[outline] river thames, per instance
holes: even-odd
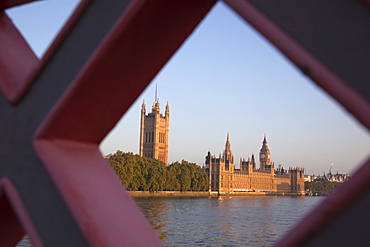
[[[192,198],[134,198],[137,204],[150,222],[153,228],[165,246],[270,246],[277,242],[288,230],[321,201],[324,197],[271,197],[269,196],[257,197],[252,197]]]
[[[165,246],[261,246],[271,246],[275,243],[296,223],[306,214],[315,207],[324,197],[303,197],[273,196],[249,196],[247,197],[225,197],[195,198],[151,197],[147,198],[139,197],[134,198],[137,204],[149,221],[158,236],[162,241]],[[28,247],[32,246],[27,236],[16,247]]]

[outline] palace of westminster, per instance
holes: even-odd
[[[219,194],[233,194],[247,192],[266,192],[295,193],[304,194],[304,168],[290,168],[285,170],[280,166],[276,170],[274,164],[270,159],[270,152],[265,135],[262,143],[262,147],[259,153],[259,168],[257,168],[254,155],[247,159],[240,159],[240,169],[235,168],[234,157],[231,148],[229,135],[228,133],[224,152],[217,157],[209,152],[205,158],[205,165],[204,169],[210,178],[210,193],[216,192]],[[141,110],[140,143],[139,155],[143,157],[154,158],[159,160],[168,165],[169,132],[170,108],[167,102],[164,115],[160,113],[160,104],[157,98],[153,105],[150,113],[146,114],[146,104],[143,102]]]

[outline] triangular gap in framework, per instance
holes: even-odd
[[[43,246],[42,242],[38,235],[18,193],[14,186],[8,178],[2,178],[0,181],[0,232],[1,246],[15,246],[22,238],[27,233],[31,241],[34,246]]]
[[[69,32],[89,3],[89,0],[82,0],[81,4],[79,4],[60,32],[56,30],[49,32],[49,36],[44,39],[52,41],[51,45],[47,44],[41,45],[29,44],[29,40],[40,40],[40,37],[32,37],[32,33],[28,35],[31,37],[25,38],[22,34],[34,29],[35,26],[44,26],[40,24],[35,25],[30,28],[29,23],[24,21],[28,19],[34,19],[34,15],[29,11],[35,11],[33,2],[25,5],[28,7],[18,7],[13,10],[7,10],[7,14],[5,11],[0,21],[0,24],[5,27],[0,30],[1,36],[5,37],[0,48],[0,60],[4,65],[6,73],[0,73],[0,89],[8,100],[13,104],[17,104],[35,77],[42,69],[52,57],[55,52],[59,47]],[[46,7],[43,13],[51,13],[44,2],[41,6]],[[64,22],[68,15],[64,12],[65,16],[60,18],[59,22]],[[17,26],[10,17],[16,17],[16,22],[21,21]],[[72,8],[76,8],[76,1],[75,4]],[[24,18],[24,15],[28,16],[28,18]],[[23,2],[30,2],[29,0]]]
[[[118,20],[107,21],[99,27],[104,29],[110,26],[108,35],[104,35],[104,40],[97,42],[87,61],[79,65],[79,73],[74,83],[65,93],[39,128],[35,136],[34,147],[70,210],[75,221],[89,243],[93,245],[119,246],[123,243],[130,245],[161,245],[150,226],[126,192],[102,157],[97,146],[149,82],[204,16],[213,4],[215,0],[197,1],[148,0],[144,1],[139,0],[132,3],[127,11],[116,13],[121,15]],[[103,6],[125,8],[130,1],[107,1],[101,0],[89,5],[88,11],[101,13],[105,16],[111,15],[110,11],[97,12]],[[90,30],[92,24],[103,21],[91,15],[89,21],[80,23],[81,29]],[[82,176],[85,164],[91,176]],[[132,220],[136,224],[121,224]],[[111,231],[112,226],[122,232]],[[57,158],[59,154],[66,158],[62,160]],[[118,61],[122,61],[121,66],[116,66]],[[77,32],[72,32],[72,36],[78,36]],[[90,109],[86,111],[87,101]],[[157,28],[165,25],[168,28]],[[137,35],[138,29],[142,35]],[[99,235],[93,234],[99,230]],[[76,145],[80,148],[76,152]]]
[[[254,26],[277,47],[306,74],[344,107],[368,129],[370,129],[370,95],[368,89],[369,71],[367,67],[370,57],[370,48],[366,43],[370,35],[367,24],[370,20],[368,6],[360,2],[343,2],[333,8],[331,1],[311,2],[296,2],[292,1],[283,6],[273,1],[265,1],[223,0],[228,4],[245,19]],[[348,182],[325,200],[312,212],[307,216],[280,241],[276,246],[299,246],[303,244],[310,246],[318,246],[331,245],[346,246],[352,244],[364,246],[368,244],[369,239],[368,228],[363,224],[362,219],[370,217],[368,210],[356,210],[360,208],[368,208],[368,201],[362,200],[368,196],[370,187],[370,160],[367,160],[357,171]],[[311,30],[313,35],[307,40],[307,28],[306,24],[311,24],[316,27]],[[362,47],[355,51],[352,47]]]
[[[287,126],[291,126],[291,129],[280,134],[267,130],[267,138],[271,141],[272,136],[285,146],[278,149],[288,151],[294,145],[296,150],[293,155],[298,156],[298,148],[300,153],[308,152],[318,154],[321,145],[316,145],[325,139],[324,138],[316,139],[310,137],[308,133],[318,131],[323,129],[322,127],[320,115],[314,113],[318,112],[314,105],[320,105],[320,103],[328,103],[327,112],[338,102],[331,103],[332,99],[326,95],[318,88],[293,65],[289,63],[290,70],[286,69],[289,62],[283,62],[283,59],[272,59],[263,65],[264,61],[259,61],[269,57],[263,54],[259,56],[258,52],[251,53],[252,47],[242,53],[245,57],[237,57],[236,60],[241,61],[239,67],[243,67],[246,76],[242,77],[243,82],[242,86],[234,74],[238,75],[237,68],[229,68],[218,65],[211,70],[207,64],[207,67],[202,65],[208,62],[212,64],[216,64],[218,59],[217,55],[219,47],[219,53],[226,54],[232,53],[228,46],[221,46],[225,43],[220,43],[220,38],[231,39],[235,38],[227,33],[216,37],[205,28],[210,28],[209,21],[210,17],[216,8],[221,5],[230,12],[235,20],[231,18],[220,19],[215,26],[222,30],[221,25],[228,26],[235,23],[236,25],[241,26],[239,33],[242,38],[238,39],[234,44],[235,48],[241,46],[246,47],[253,46],[253,50],[259,50],[262,46],[257,47],[250,43],[250,40],[255,43],[268,43],[262,39],[257,40],[251,39],[245,35],[240,33],[247,28],[244,20],[240,18],[235,12],[222,2],[218,2],[208,14],[208,15],[184,43],[182,46],[165,66],[152,83],[136,101],[122,119],[110,133],[101,145],[102,150],[104,155],[120,150],[136,153],[139,146],[139,135],[140,117],[137,115],[140,111],[141,104],[144,98],[149,113],[155,90],[155,85],[153,82],[158,82],[159,95],[162,113],[167,100],[171,108],[170,145],[170,162],[180,161],[183,157],[179,158],[180,155],[173,155],[173,144],[178,145],[177,150],[188,150],[187,155],[190,153],[191,156],[185,157],[190,161],[201,165],[204,163],[203,156],[209,148],[212,153],[217,154],[222,151],[227,130],[235,129],[227,127],[225,130],[216,129],[217,124],[208,125],[208,120],[220,117],[220,111],[225,119],[238,119],[235,121],[231,121],[223,125],[233,126],[234,122],[241,122],[243,117],[245,122],[243,128],[237,132],[231,131],[231,144],[236,160],[247,157],[259,150],[261,138],[266,129],[261,128],[253,133],[248,129],[256,121],[256,114],[264,115],[263,120],[268,126],[273,122],[277,122],[273,128],[266,126],[271,129],[279,130],[278,125],[282,129]],[[295,111],[296,115],[309,115],[308,123],[307,127],[300,128],[297,123],[304,123],[303,118],[284,119],[283,110]],[[343,113],[336,104],[334,116],[338,115],[338,122],[346,122],[348,119],[348,126],[352,127],[355,126],[352,116]],[[339,128],[330,128],[331,121],[324,120],[322,122],[327,124],[324,126],[330,130],[321,136],[327,136],[327,143],[335,144],[334,138],[336,134],[334,130]],[[283,156],[281,152],[274,149],[274,161],[281,162],[284,167],[291,165],[294,166],[301,166],[303,161],[295,162],[286,162],[280,158],[276,158],[277,154]],[[284,106],[280,107],[281,111],[270,112],[272,107],[281,106],[286,99],[306,102],[295,106],[296,103],[292,101],[284,105],[291,108],[285,109]],[[212,38],[202,42],[208,45],[202,51],[200,46],[193,44],[205,38],[204,33],[212,36]],[[224,71],[225,77],[218,76],[217,80],[207,79],[213,77],[200,75],[201,71],[207,74],[215,74],[220,75]],[[305,149],[298,147],[307,135],[309,139],[310,147]],[[322,162],[328,166],[334,161],[327,157],[335,157],[336,150],[333,149],[332,155],[325,157],[328,161]],[[258,66],[266,70],[263,75],[259,76],[253,71]],[[199,141],[194,145],[187,145],[192,136],[198,136]],[[293,97],[303,92],[309,95],[312,91],[315,97]],[[207,59],[208,53],[204,52],[208,48],[212,50],[217,54]],[[201,51],[199,60],[189,54],[195,51]],[[205,101],[210,94],[214,98],[218,98],[218,102]],[[341,138],[353,143],[359,140],[355,138],[349,139],[348,135]],[[256,88],[258,84],[259,90],[249,89],[244,85],[253,84]],[[356,164],[368,153],[362,152],[355,158],[359,160]],[[265,74],[270,74],[274,75],[269,78],[272,83],[265,83],[263,80],[267,81]],[[298,84],[302,84],[304,90],[299,91],[294,87]],[[195,157],[200,151],[199,147],[203,147],[203,153],[201,153],[201,159]],[[266,47],[263,53],[273,53],[273,49]],[[237,109],[238,113],[230,115],[237,107],[234,106],[245,106],[241,109]],[[320,173],[311,172],[305,174],[322,174],[322,168],[316,168]],[[243,64],[243,60],[249,60],[255,65]],[[274,92],[273,84],[279,84],[277,93]],[[191,135],[185,134],[187,128],[192,128]],[[295,131],[297,135],[291,135],[287,138],[289,131]],[[301,108],[305,103],[310,105],[310,109]],[[279,70],[286,72],[285,75],[275,73]],[[189,123],[195,122],[194,119],[198,120],[196,125],[186,125]],[[340,168],[338,172],[349,173],[349,172]],[[276,65],[267,67],[269,63],[276,63]],[[252,33],[248,36],[258,36],[259,34]],[[265,113],[261,113],[260,109],[262,105]],[[257,102],[259,103],[249,105],[249,102]],[[339,162],[335,164],[335,168],[339,167]],[[265,105],[265,102],[269,102],[271,106]],[[315,161],[321,162],[323,161],[315,158]],[[294,77],[289,77],[289,74],[294,74]],[[181,66],[183,66],[182,70],[177,69]],[[175,89],[169,92],[168,88]],[[273,145],[277,143],[275,142],[269,142]],[[248,54],[253,57],[248,59]],[[229,56],[226,61],[231,61]],[[222,89],[216,92],[216,88]],[[241,139],[239,135],[245,135]],[[197,69],[191,70],[192,66]],[[213,46],[218,43],[222,45]],[[278,63],[285,65],[281,67]],[[206,135],[204,132],[212,133]],[[124,138],[113,138],[119,136]],[[327,171],[326,165],[323,169]],[[191,118],[185,116],[187,115],[192,116]],[[206,128],[208,131],[201,131]],[[207,22],[207,26],[202,25]],[[292,84],[292,80],[297,80]],[[225,81],[225,83],[220,83],[220,81]],[[325,101],[320,100],[325,97]],[[301,135],[303,131],[306,135]],[[325,149],[330,149],[330,147],[325,147]],[[178,136],[181,131],[181,137]],[[217,19],[215,16],[212,20]],[[172,75],[176,74],[177,78]],[[260,98],[256,97],[257,93]],[[362,133],[358,130],[359,135]],[[198,84],[202,84],[201,88]],[[327,108],[326,104],[323,108]],[[245,141],[248,137],[249,141]],[[266,85],[265,88],[260,88]],[[219,12],[217,16],[220,17]],[[165,74],[172,74],[168,76]],[[275,78],[278,76],[282,78]],[[233,101],[241,99],[240,101]],[[177,135],[176,139],[173,138]]]
[[[259,12],[249,8],[252,6],[247,6],[251,12],[246,12],[242,5],[241,1],[234,1],[237,3],[232,5],[232,1],[228,1],[229,4],[246,19],[255,26],[266,36],[273,40],[271,42],[281,49],[297,66],[305,72],[336,100],[340,103],[363,124],[368,128],[368,111],[369,107],[367,102],[358,95],[355,91],[351,89],[349,85],[331,71],[326,68],[325,64],[317,60],[314,56],[310,54],[295,41],[279,29],[277,25],[274,24]],[[365,185],[359,190],[352,190],[359,192],[357,195],[359,197],[370,184],[365,180],[370,176],[368,176],[366,170],[360,168],[360,171],[355,178],[363,182],[364,183],[356,183],[352,182],[344,187],[351,188],[357,188],[360,184]],[[341,190],[341,192],[344,192],[342,197],[337,192],[335,196],[330,198],[325,205],[333,209],[334,204],[330,206],[330,201],[333,202],[332,198],[346,203],[346,205],[356,202],[356,197],[349,196],[349,189]],[[346,208],[341,208],[339,211],[334,209],[331,213],[336,212],[329,217],[310,225],[311,229],[307,228],[301,231],[309,232],[316,226],[323,226],[319,224],[328,224],[333,219],[332,215],[339,215]],[[325,206],[321,206],[315,211],[324,216],[322,213]],[[262,19],[263,20],[260,25],[255,23]],[[362,171],[366,172],[360,176],[359,175]],[[299,241],[305,241],[303,237]],[[299,54],[294,57],[294,53]],[[248,18],[244,17],[250,14]],[[364,167],[369,165],[365,163]],[[303,64],[307,66],[299,66]]]
[[[24,38],[38,58],[41,59],[65,24],[69,19],[79,4],[83,0],[69,0],[67,1],[36,1],[11,8],[5,10],[6,13],[11,20],[13,24],[22,34]]]

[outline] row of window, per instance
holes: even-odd
[[[230,188],[232,188],[232,183],[230,183]],[[223,187],[223,183],[221,183],[221,187]]]
[[[165,133],[159,133],[159,143],[165,143]]]
[[[145,143],[154,143],[154,131],[146,131],[145,134]],[[159,133],[159,143],[165,143],[165,133]]]
[[[144,157],[151,158],[153,158],[153,153],[144,153]]]
[[[154,132],[152,131],[146,131],[145,134],[145,141],[146,143],[150,143],[154,142]]]

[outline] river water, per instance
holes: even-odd
[[[263,197],[236,197],[206,198],[134,198],[137,204],[140,208],[165,246],[271,246],[287,232],[293,225],[323,199],[322,197],[275,197],[265,196]]]
[[[165,198],[158,198],[154,197],[148,198],[134,198],[137,204],[149,221],[155,231],[165,246],[261,246],[271,246],[289,230],[303,216],[315,207],[324,197],[274,197],[270,196],[256,197],[250,196],[248,197],[176,198],[167,197]],[[26,236],[16,247],[28,247],[32,246],[29,239]]]

